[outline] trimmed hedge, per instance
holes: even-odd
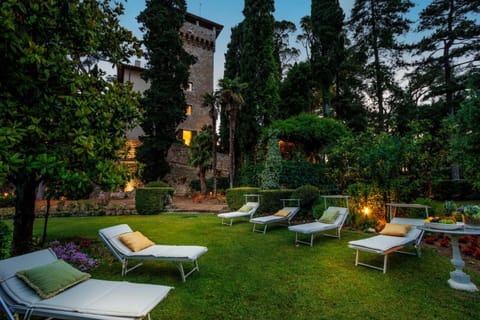
[[[273,214],[279,210],[283,207],[283,203],[280,199],[289,199],[294,191],[295,190],[289,189],[280,189],[276,190],[262,190],[258,193],[261,195],[260,205],[257,213],[266,213]],[[287,203],[285,204],[288,206],[291,204]]]
[[[157,214],[163,211],[166,200],[168,196],[173,197],[174,188],[166,187],[155,187],[151,188],[139,188],[136,190],[135,201],[135,207],[139,215],[148,215]]]
[[[161,181],[152,181],[145,184],[146,189],[147,188],[157,188],[155,187],[167,188],[169,187],[168,183]]]
[[[320,191],[318,187],[311,185],[303,185],[305,186],[298,187],[293,193],[291,197],[294,198],[300,199],[300,203],[301,209],[300,213],[297,215],[300,217],[313,217],[312,212],[312,207],[318,203],[320,195]]]
[[[244,195],[247,194],[259,194],[260,190],[260,188],[252,187],[240,187],[236,188],[226,189],[226,196],[227,204],[230,210],[236,210],[240,208],[241,206],[245,204],[245,199]],[[261,204],[263,199],[260,199],[260,204]]]

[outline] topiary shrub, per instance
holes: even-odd
[[[318,202],[320,194],[320,190],[316,186],[310,185],[306,185],[298,188],[294,191],[291,197],[294,198],[300,199],[301,210],[298,215],[299,217],[308,218],[313,218],[312,211],[312,207]]]
[[[2,221],[0,221],[0,259],[8,258],[10,255],[10,249],[12,238],[12,233],[9,227]]]
[[[244,203],[245,205],[245,199],[244,195],[247,194],[259,194],[260,190],[259,188],[251,187],[240,187],[236,188],[226,189],[226,198],[227,204],[230,210],[236,210],[240,208]],[[263,199],[261,199],[260,202],[261,204]]]
[[[151,188],[139,188],[136,190],[135,201],[135,207],[139,215],[148,215],[157,214],[163,211],[166,201],[169,197],[173,197],[174,189],[169,187],[165,188],[159,187],[155,187]]]
[[[146,184],[145,187],[150,188],[158,188],[156,187],[164,188],[168,188],[169,186],[166,182],[160,181],[151,181]]]
[[[279,210],[283,207],[283,203],[281,199],[290,199],[292,194],[295,191],[291,189],[279,189],[277,190],[261,190],[259,193],[261,197],[260,204],[258,211],[260,213],[268,213],[273,214]],[[287,207],[292,203],[286,203]]]

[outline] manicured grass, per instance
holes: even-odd
[[[127,223],[135,230],[139,230],[155,242],[166,244],[187,244],[208,246],[209,251],[199,259],[200,272],[193,275],[183,283],[175,266],[168,262],[148,262],[125,277],[127,281],[168,285],[176,287],[168,297],[153,310],[151,319],[478,319],[480,312],[480,294],[454,290],[448,284],[449,272],[454,269],[449,260],[430,249],[423,249],[421,258],[397,254],[391,255],[387,274],[372,269],[354,266],[354,251],[347,247],[347,241],[370,236],[357,232],[344,230],[340,239],[318,236],[313,247],[294,245],[294,234],[281,226],[270,228],[266,235],[252,232],[252,223],[239,222],[230,227],[222,226],[217,216],[206,214],[164,214],[152,216],[138,216],[63,218],[50,219],[48,233],[51,240],[71,237],[77,235],[98,240],[99,246],[98,229],[120,223]],[[91,271],[93,278],[121,280],[119,262],[105,258],[98,269]],[[35,234],[40,236],[43,225],[43,219],[36,219]],[[469,272],[473,282],[480,286],[480,274]],[[374,255],[368,256],[372,262],[382,263],[382,257]]]

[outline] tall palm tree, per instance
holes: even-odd
[[[189,150],[189,156],[188,161],[190,165],[197,167],[199,171],[198,173],[200,184],[200,190],[202,195],[205,195],[207,193],[206,182],[206,173],[211,163],[212,157],[209,148],[211,145],[211,132],[210,134],[211,126],[203,126],[202,131],[193,138]]]
[[[217,146],[217,131],[216,126],[218,113],[217,104],[219,100],[219,91],[214,91],[216,92],[206,93],[202,96],[203,100],[203,106],[210,108],[209,113],[212,120],[212,161],[213,183],[213,195],[216,196],[217,192],[217,176],[216,171],[217,165],[217,152],[216,154]]]
[[[225,106],[225,110],[229,118],[229,149],[230,171],[230,188],[232,188],[235,175],[235,133],[238,113],[245,101],[241,93],[241,91],[247,87],[247,83],[241,83],[238,78],[233,79],[225,78],[219,81],[220,88],[220,101]]]

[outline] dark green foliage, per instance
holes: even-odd
[[[10,255],[10,249],[12,238],[12,232],[8,226],[2,221],[0,221],[0,259],[8,258]]]
[[[179,34],[180,29],[184,22],[186,10],[185,0],[178,0],[162,1],[152,0],[146,2],[146,9],[140,13],[138,20],[142,25],[141,29],[144,33],[144,44],[147,49],[146,56],[149,62],[149,68],[142,73],[142,77],[150,83],[150,87],[145,91],[141,104],[144,111],[144,119],[141,126],[145,134],[141,139],[142,145],[137,151],[137,157],[145,166],[142,177],[146,180],[155,180],[162,177],[170,171],[166,158],[168,150],[176,140],[176,127],[184,120],[186,102],[183,88],[187,86],[190,66],[195,62],[195,58],[186,52]]]
[[[292,189],[283,189],[279,190],[262,190],[258,193],[261,195],[260,206],[257,212],[261,213],[265,213],[272,214],[283,208],[283,203],[280,199],[290,199],[292,194],[295,191]],[[286,206],[290,206],[293,204],[287,201]]]
[[[0,195],[0,208],[13,207],[15,204],[15,200],[16,198],[14,194],[9,194],[6,196]]]
[[[139,188],[136,190],[135,201],[135,207],[139,215],[145,215],[158,214],[162,212],[164,208],[165,204],[169,197],[173,197],[174,189],[170,188],[155,187],[153,188]]]
[[[222,193],[229,188],[229,178],[227,177],[217,177],[217,193]],[[193,191],[197,191],[200,192],[200,180],[196,179],[191,181],[189,186]],[[207,193],[212,192],[213,192],[213,177],[209,177],[211,178],[206,179],[206,183]]]
[[[151,181],[147,183],[146,182],[145,187],[149,188],[158,187],[169,187],[168,183],[161,181]]]
[[[241,206],[245,204],[245,194],[259,194],[260,188],[248,187],[240,187],[236,188],[231,188],[226,190],[226,198],[227,204],[230,210],[236,210],[240,208]],[[260,198],[260,203],[262,203],[264,199]]]
[[[350,23],[350,27],[353,32],[353,44],[364,58],[366,62],[363,80],[367,87],[365,92],[370,98],[375,105],[376,115],[373,122],[379,132],[386,129],[387,111],[389,108],[388,96],[398,88],[394,78],[396,61],[402,47],[397,38],[409,31],[410,21],[405,18],[405,14],[413,5],[410,0],[356,0],[352,9]]]
[[[312,211],[312,207],[319,201],[320,191],[318,188],[312,185],[305,185],[300,187],[299,187],[292,193],[291,197],[296,199],[300,199],[301,210],[299,214],[300,217],[306,217],[311,216]]]
[[[7,177],[15,186],[16,200],[12,254],[19,254],[31,250],[36,188],[41,181],[48,186],[50,195],[65,195],[84,192],[94,184],[105,190],[110,190],[124,184],[128,175],[126,166],[119,165],[118,158],[125,145],[125,132],[137,124],[138,110],[138,96],[132,92],[131,85],[106,81],[98,67],[98,59],[116,64],[126,61],[136,51],[131,47],[138,44],[129,31],[120,26],[119,17],[123,12],[122,6],[107,0],[33,1],[2,0],[0,14],[0,50],[4,67],[0,79],[0,181],[8,173]]]
[[[343,31],[344,18],[344,14],[338,0],[312,0],[311,5],[311,19],[313,40],[312,45],[311,59],[312,77],[314,85],[321,94],[323,110],[324,116],[330,116],[332,95],[331,88],[334,84],[338,74],[338,70],[344,58],[344,51],[345,35]]]
[[[414,73],[418,89],[427,86],[431,89],[425,92],[424,100],[441,98],[443,105],[443,115],[455,113],[464,97],[463,93],[468,79],[468,74],[479,67],[478,60],[480,29],[478,17],[480,10],[480,5],[479,1],[463,0],[450,1],[440,0],[433,0],[421,12],[417,31],[427,34],[416,45],[418,49],[417,53],[420,57],[417,68]]]
[[[241,160],[240,163],[253,159],[255,148],[262,126],[269,125],[278,113],[280,73],[274,55],[275,51],[274,38],[275,27],[273,14],[274,10],[274,0],[246,0],[243,12],[245,18],[232,32],[232,42],[226,55],[226,65],[225,76],[232,79],[237,78],[243,83],[248,83],[248,87],[242,94],[246,102],[238,115],[238,126],[236,140],[237,157]],[[222,133],[222,139],[226,136]]]
[[[295,116],[303,112],[309,112],[313,110],[313,93],[311,89],[312,85],[312,79],[310,66],[310,62],[300,62],[302,63],[295,64],[290,68],[285,78],[280,85],[280,95],[281,99],[279,105],[279,112],[278,119],[286,119],[290,117]]]
[[[313,114],[301,113],[300,115],[284,120],[276,120],[269,128],[278,132],[278,137],[282,140],[295,143],[297,151],[301,151],[306,158],[311,158],[315,161],[324,161],[318,158],[320,152],[335,144],[340,138],[348,134],[349,131],[345,125],[339,121],[329,118],[320,118]]]
[[[455,127],[454,136],[451,146],[453,147],[453,152],[452,152],[454,160],[464,168],[465,174],[465,179],[472,183],[476,190],[480,191],[480,173],[479,169],[480,149],[480,131],[479,127],[480,119],[480,91],[478,89],[470,91],[471,93],[453,118],[453,123]]]
[[[435,200],[459,200],[480,199],[480,193],[477,191],[475,191],[472,185],[469,181],[465,180],[439,180],[434,182],[432,186],[432,190],[433,196]]]
[[[321,163],[315,164],[305,161],[283,161],[282,166],[282,172],[280,178],[280,184],[287,188],[297,188],[304,185],[313,185],[323,190],[322,193],[325,193],[326,189],[338,189],[334,185],[326,176],[326,167]]]

